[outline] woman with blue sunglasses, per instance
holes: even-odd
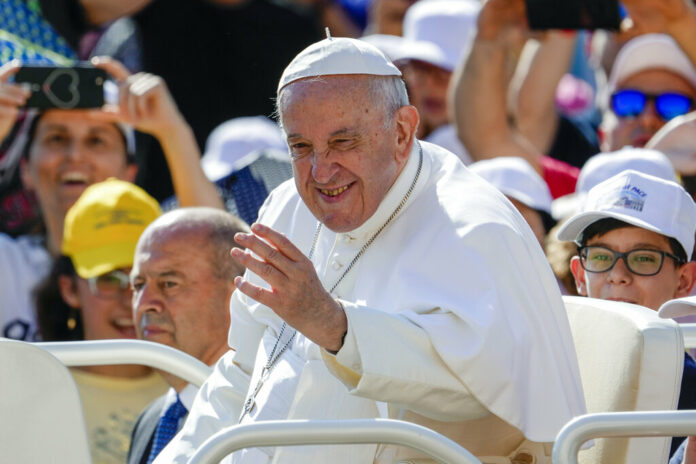
[[[685,52],[672,37],[662,34],[645,34],[637,37],[628,42],[620,51],[613,65],[608,84],[610,96],[607,109],[600,130],[603,151],[614,151],[626,146],[643,147],[650,139],[667,121],[696,109],[696,68]]]

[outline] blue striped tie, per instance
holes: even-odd
[[[153,442],[147,463],[150,464],[176,434],[178,429],[178,423],[180,418],[187,414],[187,410],[177,395],[177,401],[168,407],[164,415],[160,417],[155,433]]]

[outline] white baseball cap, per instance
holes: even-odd
[[[364,41],[350,38],[335,38],[329,37],[307,47],[297,55],[285,69],[278,84],[278,94],[287,85],[300,79],[333,75],[347,75],[356,74],[386,76],[401,76],[399,69],[376,47]]]
[[[658,311],[658,315],[663,318],[674,318],[692,315],[696,315],[696,295],[687,297],[669,300],[660,307]]]
[[[608,89],[610,93],[623,81],[632,75],[647,69],[663,69],[671,71],[681,76],[689,82],[696,89],[696,70],[689,59],[680,47],[670,36],[663,34],[645,34],[628,41],[620,50],[613,64],[608,82]]]
[[[677,179],[675,170],[669,159],[661,152],[654,150],[642,148],[626,147],[616,151],[596,154],[587,160],[580,171],[574,193],[556,199],[552,204],[552,216],[557,219],[564,218],[581,211],[583,203],[589,190],[601,182],[628,169],[632,169],[636,171],[673,181]]]
[[[274,151],[288,152],[288,148],[281,131],[277,124],[264,116],[240,117],[225,122],[213,129],[206,142],[205,152],[201,160],[201,165],[207,178],[214,182],[243,167],[240,163],[249,153],[267,149],[274,149]]]
[[[667,180],[676,181],[676,172],[668,157],[659,151],[648,149],[627,147],[616,151],[596,154],[588,159],[581,169],[577,182],[575,191],[587,193],[592,188],[601,182],[625,170],[630,169]]]
[[[557,236],[561,241],[577,241],[581,233],[592,223],[605,218],[614,218],[644,229],[676,239],[684,249],[688,257],[692,255],[696,230],[696,205],[690,195],[677,183],[631,170],[627,170],[593,187],[588,193],[582,212],[571,217],[559,230]]]
[[[480,2],[471,0],[433,0],[416,2],[408,9],[404,18],[403,27],[404,44],[402,46],[403,55],[394,59],[409,59],[422,61],[452,72],[457,67],[475,34],[477,17],[481,7]]]
[[[552,198],[548,186],[527,161],[522,158],[501,156],[491,159],[479,161],[468,166],[472,171],[490,183],[507,196],[512,198],[535,210],[540,210],[550,214]]]

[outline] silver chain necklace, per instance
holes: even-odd
[[[260,374],[259,379],[254,389],[249,396],[245,403],[239,420],[240,424],[243,419],[255,407],[255,399],[275,364],[280,357],[289,347],[294,339],[297,331],[293,329],[293,333],[277,353],[276,352],[287,326],[287,322],[283,322],[277,339]],[[423,160],[422,148],[419,142],[416,140],[419,150],[419,161],[416,173],[410,186],[399,204],[379,229],[366,242],[348,265],[345,270],[328,291],[331,295],[348,273],[380,234],[393,220],[404,206],[408,200],[420,176]],[[315,250],[322,227],[322,222],[318,222],[314,236],[312,245],[307,258],[311,261]]]

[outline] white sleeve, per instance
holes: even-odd
[[[334,357],[323,351],[323,356],[329,370],[345,384],[353,394],[397,405],[436,420],[447,421],[476,419],[488,415],[488,411],[471,393],[465,384],[453,373],[434,348],[427,332],[402,315],[387,313],[348,302],[342,301],[348,321],[348,328],[343,347]],[[456,314],[439,312],[441,316],[456,325]]]

